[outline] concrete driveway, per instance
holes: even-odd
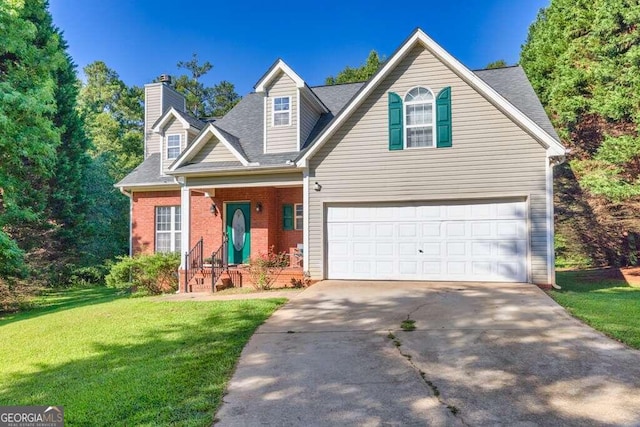
[[[374,282],[324,281],[304,291],[272,316],[255,334],[245,349],[217,416],[220,426],[423,425],[585,426],[640,425],[640,353],[605,337],[574,319],[535,286],[523,284]],[[403,332],[399,324],[408,317],[416,321],[416,331]]]

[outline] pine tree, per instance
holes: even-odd
[[[640,221],[636,218],[640,204],[640,65],[640,3],[633,0],[589,1],[583,0],[552,0],[550,6],[542,10],[530,28],[528,38],[521,52],[521,63],[548,112],[563,141],[572,151],[568,164],[559,169],[558,213],[560,237],[583,248],[582,253],[597,263],[622,264],[637,263],[638,254],[635,242],[640,232]]]
[[[57,110],[55,92],[56,81],[55,74],[63,66],[65,59],[56,34],[44,28],[39,24],[47,19],[46,2],[33,0],[24,2],[0,2],[0,26],[3,30],[3,41],[0,45],[0,193],[2,197],[0,209],[0,276],[9,277],[24,273],[23,254],[16,241],[26,225],[43,221],[47,205],[48,185],[56,159],[56,150],[60,143],[60,129],[56,127],[53,119]]]

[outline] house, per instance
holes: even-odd
[[[131,198],[131,246],[133,252],[176,251],[182,253],[182,290],[211,289],[194,271],[203,269],[201,259],[215,252],[214,262],[240,266],[251,256],[269,251],[291,253],[292,272],[306,270],[312,279],[355,279],[528,282],[544,286],[554,283],[552,166],[563,161],[566,152],[521,67],[471,71],[417,28],[367,83],[311,87],[282,60],[276,61],[238,105],[220,120],[204,122],[186,114],[184,99],[165,82],[145,85],[145,161],[116,185]]]

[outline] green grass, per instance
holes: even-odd
[[[159,302],[144,298],[122,298],[106,287],[51,293],[40,298],[33,310],[5,317],[0,322],[0,405],[64,405],[66,425],[203,425],[211,425],[213,416],[221,401],[225,387],[242,349],[254,331],[285,299],[201,302]]]
[[[640,288],[631,287],[623,280],[592,277],[580,271],[557,272],[557,281],[563,290],[550,292],[551,296],[574,316],[596,329],[632,347],[640,349]]]

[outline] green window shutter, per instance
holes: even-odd
[[[440,148],[452,147],[452,131],[451,108],[451,87],[444,87],[439,93],[436,99],[436,114],[437,136],[437,147]]]
[[[283,230],[293,230],[294,228],[293,205],[291,204],[284,204],[283,207]]]
[[[397,94],[389,91],[388,96],[389,133],[389,150],[403,150],[403,107],[402,98]]]

